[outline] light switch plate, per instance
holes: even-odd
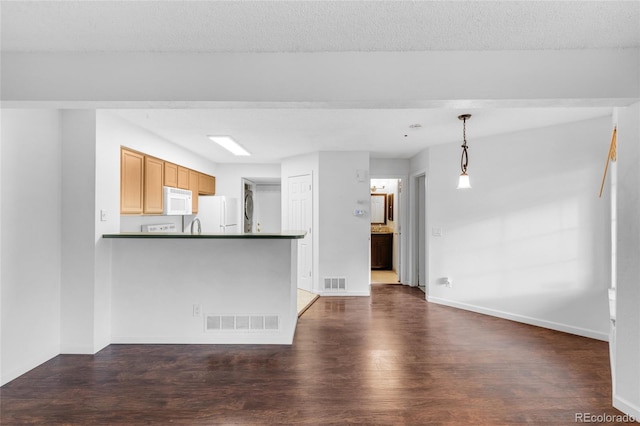
[[[107,221],[107,211],[105,209],[101,209],[100,212],[100,220],[104,222],[105,221]]]

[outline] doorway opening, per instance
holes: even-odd
[[[397,284],[402,282],[401,266],[402,262],[401,251],[402,244],[401,221],[402,178],[371,178],[370,183],[371,206],[370,263],[371,274],[370,283],[375,284]]]
[[[241,225],[244,233],[279,233],[281,230],[281,178],[257,177],[244,177],[242,180],[243,201],[242,202],[242,221]]]

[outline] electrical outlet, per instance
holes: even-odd
[[[103,221],[107,221],[107,211],[105,209],[101,209],[100,212],[100,220]]]
[[[193,307],[193,315],[194,317],[198,317],[201,316],[201,305],[197,304],[194,304]]]
[[[448,288],[452,288],[452,282],[451,278],[446,278],[445,282],[445,286]]]

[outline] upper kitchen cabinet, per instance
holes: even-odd
[[[207,175],[203,173],[200,173],[198,179],[199,184],[198,187],[198,195],[215,195],[215,177],[213,176]]]
[[[164,162],[164,186],[177,187],[178,183],[178,165],[168,162]]]
[[[177,164],[121,146],[121,215],[164,215],[164,195],[163,186],[190,190],[192,194],[192,209],[194,215],[198,212],[198,195],[215,195],[215,177],[181,166]]]
[[[189,183],[189,169],[181,166],[177,166],[177,182],[176,187],[182,189],[188,189],[190,188]]]
[[[189,170],[189,187],[188,189],[192,191],[192,214],[196,214],[198,211],[198,201],[199,181],[199,177],[200,173],[193,170]]]
[[[121,214],[143,214],[143,184],[144,162],[144,155],[140,153],[122,148],[121,151],[121,189],[120,208]]]
[[[164,172],[165,161],[149,156],[144,156],[144,181],[143,214],[163,214],[163,194]]]
[[[170,162],[164,161],[164,185],[176,188],[185,189],[189,189],[189,169]]]

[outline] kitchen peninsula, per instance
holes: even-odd
[[[111,343],[207,344],[292,344],[297,320],[297,240],[304,237],[304,232],[269,234],[218,234],[142,233],[135,232],[102,235],[110,242],[112,255]]]

